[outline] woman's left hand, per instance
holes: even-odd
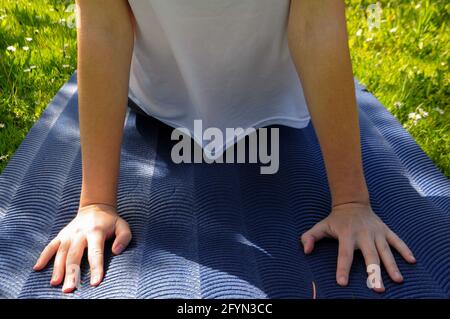
[[[373,211],[369,205],[352,203],[335,206],[329,216],[317,224],[312,228],[301,236],[301,240],[304,247],[305,254],[310,254],[313,250],[315,242],[327,237],[336,238],[339,242],[339,248],[336,277],[337,283],[342,286],[348,285],[348,279],[353,259],[354,249],[360,249],[364,257],[368,271],[373,266],[369,267],[369,265],[376,265],[380,266],[380,258],[383,263],[389,275],[395,283],[400,283],[404,280],[400,272],[391,251],[390,246],[394,247],[403,257],[409,263],[415,263],[416,261],[411,251],[405,243],[392,231],[382,221]],[[384,292],[384,287],[381,276],[378,278],[380,285],[376,285],[373,289],[378,292]]]

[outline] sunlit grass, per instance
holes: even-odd
[[[23,139],[30,128],[40,115],[43,110],[62,85],[74,71],[76,66],[76,31],[66,25],[73,13],[65,12],[70,1],[57,1],[43,0],[35,1],[13,0],[0,0],[0,172]]]
[[[450,178],[450,88],[449,84],[450,44],[450,4],[447,0],[395,1],[380,1],[383,9],[380,26],[369,31],[366,8],[377,1],[347,0],[349,34],[355,73],[359,80],[366,85],[399,120],[439,168]],[[65,11],[73,1],[55,0],[0,0],[0,172],[42,111],[64,82],[70,77],[76,66],[76,31],[66,25],[73,13]]]
[[[449,106],[450,96],[449,76],[450,52],[450,2],[445,0],[421,1],[380,1],[382,10],[380,26],[369,31],[367,7],[376,1],[348,0],[347,4],[348,10],[350,43],[355,74],[397,118],[410,133],[426,153],[445,174],[450,177],[450,110]]]

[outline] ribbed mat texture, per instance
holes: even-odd
[[[321,152],[312,126],[302,129],[280,127],[280,169],[276,175],[260,175],[260,164],[174,164],[169,156],[174,142],[170,140],[171,129],[157,121],[129,111],[126,120],[122,151],[118,201],[119,212],[129,222],[134,236],[131,245],[122,255],[112,256],[107,244],[105,280],[98,288],[90,287],[87,260],[83,262],[80,290],[67,295],[49,285],[52,267],[38,273],[31,269],[43,247],[76,215],[81,185],[81,165],[77,105],[76,74],[60,91],[31,130],[0,177],[0,297],[13,298],[313,298],[315,286],[317,298],[450,298],[450,181],[442,175],[392,115],[361,85],[357,85],[357,95],[360,111],[364,167],[374,210],[413,250],[418,261],[416,265],[407,265],[396,252],[395,256],[406,281],[400,285],[395,284],[384,274],[386,293],[379,294],[367,289],[364,261],[360,253],[356,254],[348,287],[341,288],[334,282],[338,243],[327,239],[317,245],[313,255],[305,256],[299,244],[299,235],[326,216],[330,208],[330,197]]]

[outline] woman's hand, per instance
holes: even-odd
[[[394,247],[403,257],[408,263],[415,263],[416,261],[412,253],[405,243],[381,221],[381,219],[374,213],[369,205],[351,203],[333,207],[332,211],[329,216],[302,235],[301,240],[303,244],[305,254],[310,254],[313,250],[315,242],[323,238],[328,237],[334,238],[339,240],[339,249],[336,278],[338,285],[345,286],[348,284],[348,278],[353,259],[353,254],[355,249],[360,249],[363,254],[367,267],[374,264],[380,266],[380,258],[393,282],[401,283],[403,278],[397,266],[391,251],[390,246]],[[374,287],[375,292],[384,292],[384,286],[379,276],[381,287]]]
[[[34,270],[39,271],[46,267],[51,258],[55,256],[54,266],[52,278],[50,284],[54,286],[61,284],[64,279],[63,292],[67,293],[71,292],[76,288],[78,277],[79,266],[86,247],[88,248],[88,260],[90,265],[91,275],[91,285],[95,286],[99,285],[103,278],[104,272],[104,244],[106,240],[116,236],[112,248],[112,252],[117,255],[121,253],[128,245],[132,237],[129,226],[125,220],[119,217],[114,207],[108,205],[98,204],[94,204],[80,208],[77,215],[46,247],[41,254],[34,267]]]

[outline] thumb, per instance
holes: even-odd
[[[304,252],[305,254],[309,254],[313,251],[315,242],[320,240],[323,238],[328,237],[326,220],[322,220],[301,236],[301,241],[304,247]]]
[[[116,255],[118,255],[123,252],[123,251],[128,245],[131,240],[132,237],[131,232],[129,226],[127,222],[121,218],[119,218],[116,223],[115,234],[115,239],[112,246],[112,252]]]

